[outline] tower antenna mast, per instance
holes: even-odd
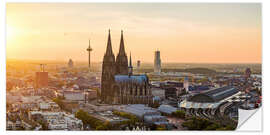
[[[90,38],[89,41],[89,47],[86,49],[88,53],[88,67],[90,71],[90,54],[92,50],[93,52],[93,50],[90,45]]]

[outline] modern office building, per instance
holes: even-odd
[[[160,55],[160,51],[155,51],[154,65],[154,72],[158,74],[162,73],[161,72],[161,62]]]
[[[68,67],[71,68],[73,68],[74,64],[72,60],[73,59],[69,59],[68,63]]]
[[[35,81],[35,88],[41,88],[48,87],[48,72],[36,72]]]
[[[189,90],[189,82],[188,77],[185,77],[184,80],[184,84],[183,84],[186,91],[187,93]]]
[[[137,62],[137,69],[139,69],[141,65],[141,61],[139,59]]]
[[[75,101],[82,101],[86,100],[85,97],[86,99],[84,91],[70,90],[66,90],[64,91],[63,92],[63,96],[64,96],[66,100]]]

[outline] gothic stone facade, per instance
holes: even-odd
[[[103,59],[102,69],[101,88],[101,98],[102,102],[109,104],[148,104],[152,103],[152,95],[149,83],[148,77],[145,75],[133,75],[132,71],[132,67],[131,56],[130,57],[130,62],[128,66],[128,61],[124,46],[123,32],[121,32],[121,36],[119,52],[117,56],[116,61],[112,49],[110,30],[109,33],[107,44],[107,48]]]

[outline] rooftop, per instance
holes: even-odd
[[[115,81],[118,82],[135,82],[140,83],[147,82],[148,81],[148,77],[145,75],[130,75],[132,76],[126,75],[115,75]]]
[[[239,91],[235,88],[230,86],[224,86],[226,87],[215,88],[217,89],[208,90],[194,96],[189,99],[188,100],[192,102],[201,102],[199,103],[212,102],[210,103],[218,102],[233,95],[237,93]]]

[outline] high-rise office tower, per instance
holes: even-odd
[[[40,64],[41,70],[40,72],[36,72],[35,79],[35,88],[43,88],[48,87],[48,72],[45,72],[45,65],[47,64]]]
[[[155,51],[154,65],[154,72],[158,74],[162,73],[161,72],[161,62],[160,55],[160,51]]]
[[[73,68],[74,65],[72,59],[69,59],[68,63],[68,67],[71,68]]]
[[[189,80],[187,76],[184,78],[184,87],[187,93],[189,90]]]
[[[137,69],[139,69],[141,64],[141,61],[139,59],[137,62]]]
[[[48,87],[48,72],[36,72],[35,83],[35,88],[41,88]]]

